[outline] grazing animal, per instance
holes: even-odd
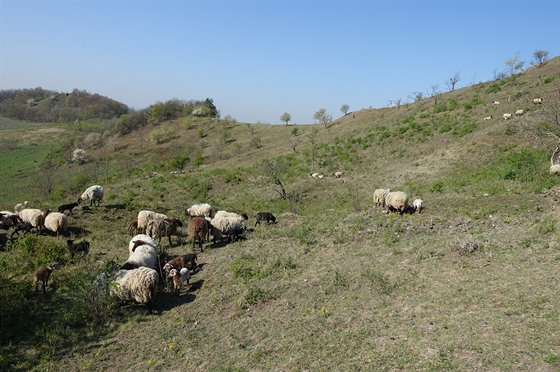
[[[18,213],[19,217],[21,218],[22,222],[28,222],[35,228],[37,228],[37,233],[39,234],[44,226],[46,216],[50,213],[50,209],[46,209],[42,211],[38,209],[24,209]]]
[[[494,105],[500,105],[500,102],[495,100],[493,102]]]
[[[334,172],[333,175],[336,178],[340,178],[344,176],[344,172],[340,171],[336,171],[338,172]]]
[[[159,276],[156,270],[145,267],[140,267],[135,269],[129,270],[122,269],[117,271],[113,278],[113,285],[110,286],[110,293],[121,300],[133,300],[139,303],[147,305],[148,313],[151,313],[154,301],[156,297],[159,280]]]
[[[223,235],[228,237],[229,241],[236,241],[237,239],[246,229],[244,222],[247,219],[239,214],[237,217],[230,217],[218,216],[218,213],[212,220],[211,222],[214,239],[218,236]]]
[[[543,100],[543,98],[535,98],[534,100],[533,98],[533,103],[536,104],[542,104]]]
[[[127,231],[130,236],[134,236],[134,235],[138,234],[138,220],[136,219],[130,222],[127,228]]]
[[[385,203],[388,208],[388,212],[398,212],[402,215],[406,210],[408,206],[408,197],[406,193],[401,191],[396,191],[394,192],[389,192],[385,199]]]
[[[267,224],[274,223],[276,223],[276,219],[274,215],[272,213],[268,212],[257,212],[255,219],[256,218],[255,226],[256,228],[257,224],[260,225],[262,221],[266,221]]]
[[[385,207],[385,199],[387,195],[390,191],[389,189],[376,189],[374,192],[373,197],[374,205],[376,206]]]
[[[177,235],[178,228],[183,226],[180,220],[173,218],[157,218],[148,222],[146,233],[153,238],[158,240],[159,243],[164,235],[168,238],[170,247],[172,245],[171,238],[172,235]]]
[[[513,114],[508,113],[504,113],[503,115],[503,119],[506,120],[507,120],[511,119],[512,115]]]
[[[190,281],[190,273],[188,269],[187,268],[183,268],[179,270],[175,269],[171,269],[169,275],[170,277],[171,275],[173,279],[174,289],[174,293],[178,295],[180,294],[180,291],[182,287],[185,282],[187,283],[187,286],[190,286],[189,279]]]
[[[19,203],[15,205],[14,210],[16,212],[18,212],[24,209],[25,209],[28,204],[28,201],[24,201],[23,203]]]
[[[73,260],[74,256],[78,253],[82,253],[85,257],[89,252],[90,244],[88,241],[82,241],[75,243],[74,244],[74,240],[70,239],[68,240],[67,241],[67,246]]]
[[[209,230],[208,223],[206,219],[202,217],[193,217],[189,222],[187,228],[187,232],[188,236],[192,239],[193,243],[193,249],[198,241],[199,248],[203,253],[203,245],[208,238]]]
[[[79,206],[79,203],[75,202],[72,203],[66,204],[64,204],[59,206],[57,210],[58,210],[59,213],[64,213],[65,211],[69,211],[69,214],[71,214],[73,209]]]
[[[415,212],[419,214],[420,214],[423,207],[423,203],[422,199],[415,199],[413,202],[413,207]]]
[[[200,204],[195,204],[190,207],[186,209],[186,215],[192,217],[211,217],[214,215],[215,209],[210,204],[206,203],[202,203]]]
[[[14,229],[11,234],[10,237],[11,240],[17,232],[19,237],[19,234],[20,232],[29,233],[33,227],[29,222],[21,222],[14,225]]]
[[[157,253],[157,243],[149,236],[138,235],[138,236],[133,237],[129,244],[129,250],[130,254],[126,262],[120,268],[128,270],[141,267],[145,267],[153,269],[156,269]]]
[[[486,121],[487,120],[491,120],[493,118],[490,114],[490,116],[487,116],[482,119],[485,120]]]
[[[48,285],[48,281],[53,271],[54,270],[58,267],[59,263],[55,262],[45,267],[42,267],[36,271],[34,279],[35,282],[36,292],[38,292],[39,281],[40,282],[42,283],[42,289],[43,293],[46,293],[46,288]]]
[[[138,233],[139,233],[143,234],[147,232],[148,224],[151,220],[169,218],[167,215],[147,210],[144,210],[139,212],[137,217]]]
[[[97,185],[93,185],[86,189],[78,199],[77,203],[79,203],[83,201],[90,200],[90,206],[100,206],[101,203],[103,199],[104,194],[104,190],[102,186]]]
[[[68,218],[65,214],[57,212],[53,212],[48,214],[45,218],[44,225],[47,229],[55,233],[56,237],[57,236],[66,231],[68,227]]]
[[[515,115],[517,116],[521,116],[524,115],[524,110],[520,109],[519,109],[515,111]]]
[[[7,211],[4,211],[0,212],[0,226],[6,230],[20,223],[23,223],[23,221],[18,214],[11,212]]]

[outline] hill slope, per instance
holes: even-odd
[[[53,193],[25,198],[37,207],[51,207],[76,198],[86,185],[100,182],[107,191],[103,206],[90,213],[76,211],[70,218],[70,238],[91,240],[89,259],[69,261],[52,276],[55,284],[46,297],[33,294],[28,273],[64,249],[65,237],[29,236],[8,244],[8,251],[0,253],[2,303],[21,303],[20,308],[1,310],[12,322],[1,324],[7,340],[2,343],[2,366],[17,369],[47,369],[63,363],[71,370],[152,368],[170,370],[320,370],[335,369],[409,370],[557,370],[560,366],[560,285],[557,202],[560,192],[557,178],[548,175],[549,157],[556,143],[525,129],[545,121],[549,106],[532,104],[532,98],[543,97],[545,103],[558,102],[560,58],[502,81],[488,82],[395,108],[356,111],[325,125],[295,126],[263,126],[206,119],[184,118],[147,126],[123,136],[89,135],[64,126],[49,134],[26,128],[4,131],[12,144],[4,154],[52,141],[51,162],[43,166],[43,175],[54,174]],[[250,226],[257,211],[272,211],[278,218],[278,224],[255,227],[241,242],[209,244],[198,255],[201,268],[191,279],[192,286],[178,297],[161,287],[156,304],[157,315],[146,316],[144,307],[114,307],[93,295],[89,286],[98,271],[112,259],[121,264],[128,257],[126,227],[141,209],[152,209],[184,220],[184,208],[203,200],[221,209],[248,213]],[[393,215],[371,205],[372,190],[380,187],[403,190],[413,198],[422,197],[426,207],[422,214]],[[7,209],[33,191],[20,187],[33,172],[18,174],[1,195]],[[192,252],[191,241],[183,234],[171,245],[161,242],[170,255]],[[87,163],[69,162],[74,148],[85,147]],[[505,122],[500,116],[523,108],[526,114]],[[25,265],[22,257],[29,251],[37,252]],[[330,176],[337,169],[346,173],[341,179]],[[287,198],[283,198],[276,178],[284,186]],[[321,179],[308,176],[314,171],[326,175]],[[186,173],[169,173],[184,166]],[[68,143],[58,147],[62,135]],[[22,322],[29,315],[33,323]]]

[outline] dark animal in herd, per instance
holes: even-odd
[[[43,267],[37,270],[35,274],[35,281],[36,293],[38,290],[39,282],[43,283],[42,284],[42,289],[43,293],[46,293],[46,288],[48,285],[48,281],[52,272],[56,269],[59,263],[55,262],[45,267]]]
[[[261,224],[261,222],[266,221],[267,224],[274,223],[276,223],[276,219],[274,215],[272,213],[268,212],[258,212],[256,216],[256,218],[255,227]]]
[[[65,211],[69,211],[69,214],[71,214],[73,209],[79,206],[79,203],[75,202],[72,203],[66,204],[64,204],[59,206],[58,208],[58,212],[60,213],[64,213]]]
[[[71,255],[72,260],[76,254],[81,253],[85,256],[89,253],[90,243],[87,241],[82,241],[75,243],[74,244],[74,240],[70,239],[68,240],[67,241],[67,246]]]

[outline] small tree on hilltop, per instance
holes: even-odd
[[[525,63],[525,61],[520,60],[519,53],[516,53],[514,56],[507,60],[506,61],[505,63],[508,67],[509,75],[511,76],[515,74],[518,71],[522,70],[523,67]]]
[[[332,116],[328,114],[327,115],[326,109],[322,108],[314,114],[313,119],[317,121],[322,124],[325,124],[332,120]]]
[[[460,77],[459,72],[458,72],[451,76],[447,82],[448,87],[450,91],[454,91],[455,89],[455,85],[460,81]]]
[[[545,64],[545,63],[548,59],[549,53],[548,51],[540,50],[536,50],[533,54],[533,58],[534,60],[533,64],[536,64],[537,66],[541,66]]]
[[[350,107],[348,104],[344,104],[340,107],[340,111],[345,115],[347,115],[348,112]]]
[[[284,121],[287,126],[290,120],[291,122],[291,116],[288,112],[285,112],[281,115],[280,119],[283,123]]]

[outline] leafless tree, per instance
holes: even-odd
[[[454,91],[455,90],[455,86],[460,80],[460,76],[459,72],[457,72],[446,81],[446,83],[450,91]]]
[[[348,104],[343,104],[340,108],[341,112],[345,115],[347,115],[348,112],[350,107]]]
[[[509,59],[505,61],[506,66],[508,67],[509,75],[513,75],[518,71],[522,70],[525,63],[525,61],[520,60],[519,52]]]
[[[540,66],[544,65],[548,59],[549,55],[549,51],[541,50],[537,50],[533,53],[533,57],[534,61],[533,64]]]

